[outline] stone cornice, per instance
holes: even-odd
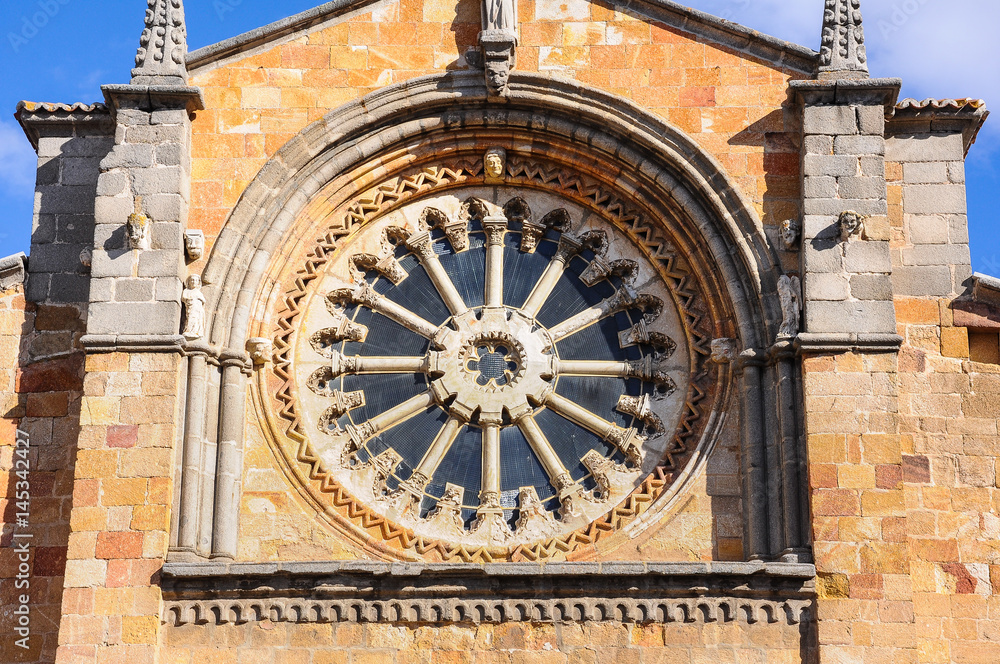
[[[205,109],[205,103],[204,96],[201,88],[181,85],[143,85],[116,84],[102,86],[102,91],[105,97],[107,105],[114,115],[121,107],[129,107],[147,110],[154,110],[164,108],[185,108],[190,112]]]
[[[0,259],[0,291],[4,291],[16,285],[24,284],[27,275],[26,268],[26,255],[22,252],[17,253]]]
[[[66,126],[78,131],[82,129],[95,133],[113,133],[113,127],[109,110],[106,105],[100,103],[90,104],[76,103],[72,104],[50,103],[40,103],[21,101],[16,107],[15,117],[21,126],[33,148],[37,150],[39,137],[51,131],[66,132]]]
[[[881,102],[885,107],[887,116],[894,110],[902,83],[900,78],[851,79],[828,80],[791,80],[789,86],[799,103],[807,105],[837,105],[864,103],[876,104]]]
[[[163,567],[164,622],[175,625],[242,623],[261,620],[307,622],[383,622],[491,623],[511,621],[554,622],[609,620],[624,622],[779,622],[795,624],[814,620],[815,567],[807,564],[740,562],[672,563],[524,563],[462,564],[355,562],[221,563],[168,563]]]
[[[896,105],[891,116],[887,118],[886,131],[888,135],[922,133],[962,133],[966,155],[975,142],[981,128],[990,114],[982,100],[935,100],[931,99],[920,101],[906,99]]]
[[[88,354],[120,352],[136,353],[140,352],[151,353],[185,353],[185,340],[183,336],[177,335],[98,335],[88,334],[81,337],[81,343]]]

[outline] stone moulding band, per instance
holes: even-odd
[[[177,335],[86,335],[81,338],[81,344],[88,353],[137,352],[143,352],[184,353],[186,340],[183,336]]]
[[[163,567],[164,624],[179,626],[191,624],[242,624],[259,621],[310,623],[345,622],[420,623],[580,622],[603,621],[630,623],[781,623],[793,625],[815,621],[815,567],[807,564],[744,562],[674,563],[556,563],[438,564],[351,562],[282,563],[169,563]]]
[[[894,334],[834,333],[827,334],[811,333],[799,333],[794,342],[796,350],[801,354],[812,353],[832,353],[855,352],[882,353],[895,353],[899,351],[903,341],[902,337]]]

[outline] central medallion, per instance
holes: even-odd
[[[542,403],[552,386],[556,361],[554,345],[548,332],[534,321],[509,308],[484,308],[479,311],[456,317],[451,324],[456,330],[447,329],[438,336],[441,349],[428,352],[428,365],[433,378],[431,387],[441,402],[447,404],[451,411],[476,424],[483,418],[509,421],[518,414]]]

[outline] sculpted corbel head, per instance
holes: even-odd
[[[794,250],[798,245],[801,232],[801,225],[799,221],[795,219],[788,219],[781,222],[780,233],[782,244],[785,250]]]
[[[196,261],[204,255],[205,241],[204,233],[199,230],[189,230],[184,233],[184,239],[185,251],[189,260]]]
[[[855,236],[860,236],[863,230],[864,217],[856,212],[849,210],[841,213],[838,220],[838,225],[840,230],[841,240],[846,241]]]
[[[150,245],[149,240],[149,233],[150,221],[147,216],[138,211],[131,214],[128,218],[126,226],[126,230],[129,248],[135,250],[142,250],[149,249]]]
[[[486,75],[487,83],[490,93],[495,96],[502,96],[506,95],[510,72],[510,64],[505,60],[501,61],[495,60],[486,62]]]

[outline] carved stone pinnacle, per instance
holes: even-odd
[[[136,54],[135,67],[132,71],[132,85],[187,85],[188,78],[185,61],[187,52],[186,29],[182,0],[149,0],[145,18],[145,27],[140,39],[140,45]]]
[[[840,79],[864,79],[869,77],[861,10],[859,0],[826,0],[820,54],[819,78],[823,80]]]

